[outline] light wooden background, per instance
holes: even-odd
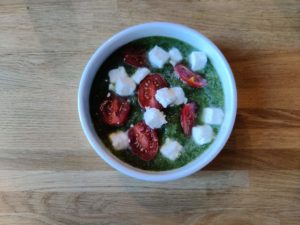
[[[62,0],[0,0],[0,225],[73,225],[120,224],[125,225],[156,224],[171,225],[175,224],[198,225],[273,225],[300,224],[300,5],[298,0],[256,0],[242,1],[236,0],[172,1],[104,0],[100,1]],[[113,170],[97,157],[85,138],[79,124],[76,101],[78,84],[83,69],[88,59],[96,48],[113,34],[130,25],[153,20],[177,22],[185,24],[202,32],[219,46],[231,64],[238,86],[239,108],[235,128],[230,140],[220,155],[202,171],[182,180],[160,184],[137,181],[126,177]]]

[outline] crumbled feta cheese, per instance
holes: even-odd
[[[165,108],[176,100],[176,96],[175,93],[168,88],[166,87],[165,87],[156,91],[155,97],[158,102]]]
[[[202,119],[204,123],[215,125],[219,125],[222,124],[224,116],[224,113],[222,109],[220,108],[204,108],[203,110]]]
[[[119,78],[129,77],[128,76],[128,75],[124,67],[122,66],[120,67],[119,67],[115,69],[110,70],[108,74],[109,76],[110,83],[116,83]]]
[[[153,49],[152,48],[148,54],[148,56],[149,60],[153,67],[160,68],[162,68],[169,58],[169,54],[163,49],[158,46],[155,46]]]
[[[128,96],[133,94],[136,88],[136,85],[132,79],[128,77],[125,77],[117,79],[116,85],[115,87],[116,93],[120,95],[121,96]]]
[[[183,146],[181,145],[175,140],[167,138],[165,143],[161,146],[160,151],[162,155],[172,161],[178,158],[183,150]]]
[[[207,57],[205,53],[200,51],[194,51],[190,54],[189,59],[190,65],[192,70],[195,71],[203,69],[206,65],[207,61]]]
[[[192,128],[192,135],[193,139],[196,144],[201,145],[206,144],[211,142],[214,136],[214,133],[212,127],[209,125],[200,125]]]
[[[147,68],[143,67],[144,68],[138,68],[135,72],[131,78],[133,79],[136,84],[139,84],[150,72],[151,71]]]
[[[144,114],[144,119],[146,124],[153,129],[158,128],[160,128],[162,125],[167,123],[164,113],[159,110],[155,108],[146,107],[146,110]]]
[[[187,102],[187,98],[186,98],[182,88],[180,87],[176,87],[170,88],[164,87],[166,88],[162,88],[156,91],[155,97],[158,102],[165,108],[170,105],[179,105]]]
[[[180,87],[172,87],[174,88],[170,88],[170,89],[174,94],[176,97],[174,102],[173,103],[174,105],[178,105],[187,103],[187,97],[186,99],[185,94],[182,88]]]
[[[170,62],[174,67],[178,62],[182,61],[183,58],[181,53],[177,48],[173,48],[169,50]]]
[[[112,133],[109,136],[109,138],[115,150],[124,150],[128,148],[129,146],[129,141],[128,137],[127,132],[119,131]]]

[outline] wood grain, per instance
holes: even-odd
[[[274,225],[285,224],[298,225],[300,220],[300,13],[300,4],[295,0],[231,1],[219,0],[172,0],[168,1],[154,0],[87,0],[0,0],[0,225],[58,225],[131,224],[240,225]],[[76,96],[81,73],[89,57],[100,44],[116,32],[130,25],[154,20],[182,23],[202,32],[217,44],[227,58],[233,70],[238,88],[238,113],[234,131],[224,149],[217,158],[202,171],[182,180],[160,184],[137,181],[126,177],[113,170],[96,155],[85,139],[78,120]]]

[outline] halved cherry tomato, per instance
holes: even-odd
[[[147,64],[146,55],[145,51],[141,50],[134,49],[133,47],[131,48],[129,48],[125,49],[124,54],[124,62],[127,64],[137,68],[138,67],[145,67]]]
[[[128,133],[129,141],[130,139],[129,144],[133,153],[141,159],[145,161],[149,161],[153,159],[156,155],[158,151],[159,146],[158,143],[158,137],[156,131],[157,130],[152,129],[143,122],[140,122],[136,124],[136,125],[129,129]]]
[[[186,82],[189,86],[196,88],[200,88],[205,86],[207,85],[207,81],[200,75],[195,73],[188,68],[182,64],[178,64],[174,67],[174,71],[178,74],[182,81]]]
[[[181,126],[185,135],[187,135],[187,136],[191,134],[192,128],[195,124],[195,122],[197,114],[197,107],[196,103],[192,102],[184,105],[181,111],[180,120],[181,118]]]
[[[105,98],[103,102],[101,104],[99,109],[103,122],[108,125],[115,126],[119,126],[124,124],[128,118],[130,110],[130,104],[127,100],[126,98],[110,93],[112,94],[110,96]]]
[[[167,82],[158,74],[149,74],[142,80],[138,88],[138,99],[139,103],[142,108],[149,107],[160,109],[162,109],[162,105],[155,99],[155,95],[157,90],[168,86]]]

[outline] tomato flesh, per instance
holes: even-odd
[[[130,112],[130,103],[126,100],[128,99],[111,93],[110,96],[106,97],[100,105],[99,111],[102,119],[105,124],[112,126],[120,126],[124,124],[127,120]]]
[[[145,54],[145,51],[139,50],[133,48],[129,48],[125,50],[124,55],[124,59],[123,59],[125,63],[136,68],[140,67],[144,67],[147,66],[147,62]]]
[[[197,74],[192,71],[188,68],[182,64],[177,64],[174,68],[174,70],[183,82],[187,83],[190,86],[196,88],[201,88],[207,85],[207,81],[199,74]]]
[[[161,109],[163,108],[161,104],[156,100],[155,95],[157,90],[168,86],[167,82],[158,74],[149,74],[142,80],[138,88],[138,99],[139,103],[142,108],[150,107],[154,108]]]
[[[134,126],[129,129],[128,134],[129,140],[129,145],[131,148],[132,153],[137,156],[141,159],[145,161],[149,161],[154,159],[154,158],[157,154],[159,146],[158,142],[158,138],[156,130],[152,129],[143,122],[139,122]]]
[[[191,134],[192,128],[195,124],[196,119],[197,115],[197,107],[196,103],[192,102],[184,105],[181,111],[180,119],[181,121],[181,126],[185,135],[189,136]]]

